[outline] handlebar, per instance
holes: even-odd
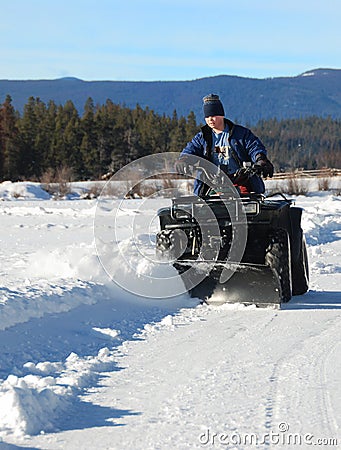
[[[262,173],[262,169],[259,165],[248,162],[243,162],[243,166],[238,171],[233,174],[229,174],[224,168],[228,169],[227,166],[221,165],[214,167],[216,168],[215,172],[209,170],[202,165],[195,166],[189,164],[187,168],[194,168],[197,172],[200,171],[213,185],[219,185],[224,184],[224,177],[227,176],[231,179],[241,174],[247,178],[251,178],[254,174],[260,176]],[[193,175],[193,170],[187,170],[188,175]]]

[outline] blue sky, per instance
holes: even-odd
[[[222,74],[261,78],[281,76],[293,76],[315,68],[341,68],[341,0],[216,0],[210,1],[192,0],[23,0],[0,0],[0,79],[52,79],[71,76],[87,80],[189,80]]]

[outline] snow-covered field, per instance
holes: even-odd
[[[296,197],[296,204],[305,208],[303,224],[307,239],[311,274],[310,290],[306,295],[294,298],[280,310],[258,309],[241,305],[203,306],[186,294],[172,267],[155,268],[150,256],[153,251],[153,237],[157,228],[155,213],[169,199],[131,200],[51,200],[38,185],[32,183],[4,184],[0,187],[0,347],[0,449],[30,448],[37,449],[166,449],[224,448],[235,449],[270,448],[341,448],[341,395],[341,343],[341,197],[328,192]],[[148,277],[160,277],[147,297],[167,297],[163,299],[140,297],[148,281]],[[168,298],[166,283],[162,285],[162,277],[171,278],[177,297]],[[119,285],[108,278],[107,271],[120,281]]]

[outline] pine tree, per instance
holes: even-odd
[[[176,127],[172,130],[171,134],[170,143],[170,152],[181,152],[183,148],[184,148],[187,142],[186,135],[186,121],[184,117],[181,117],[178,121]]]
[[[21,177],[29,179],[36,179],[37,172],[36,165],[40,163],[36,159],[35,145],[39,127],[40,126],[36,114],[36,100],[34,97],[30,97],[24,107],[24,110],[22,118],[19,123],[19,127],[20,137],[19,142],[20,160],[18,164],[18,172]]]
[[[101,173],[104,174],[111,170],[112,159],[112,155],[115,147],[115,130],[114,132],[115,124],[115,106],[111,100],[107,100],[105,105],[98,107],[95,114],[95,119],[96,127],[98,135],[97,142],[99,157],[101,168]]]
[[[72,169],[77,174],[81,172],[82,168],[82,160],[80,152],[81,138],[82,138],[80,130],[80,121],[78,113],[72,101],[68,100],[64,105],[57,108],[55,119],[55,127],[49,160],[49,161],[54,162],[54,166],[51,166],[55,169],[62,167]]]
[[[42,125],[45,135],[45,139],[41,138],[45,144],[45,150],[43,154],[42,163],[42,173],[52,168],[56,167],[56,160],[53,153],[54,143],[56,124],[57,110],[57,106],[54,101],[50,100],[47,106],[46,111],[45,117],[43,118]]]
[[[5,101],[0,108],[0,179],[15,180],[19,178],[19,174],[18,167],[20,159],[20,151],[18,138],[19,132],[17,125],[18,115],[13,108],[11,96],[7,95]]]
[[[196,122],[196,117],[193,111],[191,111],[188,116],[187,119],[185,129],[185,137],[186,141],[190,141],[193,137],[194,135],[198,133],[199,129],[199,128]]]
[[[84,111],[81,121],[82,139],[80,149],[84,166],[84,175],[87,177],[99,177],[103,171],[98,144],[98,138],[97,125],[95,119],[95,107],[92,99],[88,98],[85,104]]]

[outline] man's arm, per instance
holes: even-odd
[[[191,141],[187,143],[186,147],[181,152],[179,157],[176,161],[174,165],[176,171],[180,174],[187,174],[189,171],[188,166],[190,161],[192,165],[196,163],[198,158],[194,157],[202,157],[204,152],[203,143],[202,133],[200,131]]]
[[[245,147],[251,159],[256,165],[260,167],[263,177],[272,177],[274,172],[274,167],[270,160],[267,157],[267,152],[265,147],[261,140],[256,136],[249,130],[247,129],[245,140]]]

